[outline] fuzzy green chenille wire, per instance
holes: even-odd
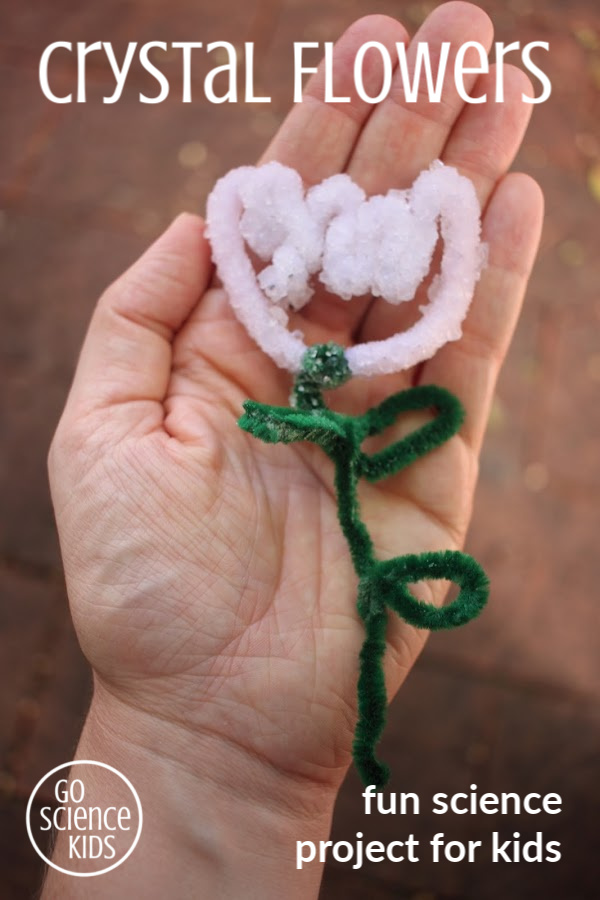
[[[358,686],[358,717],[353,744],[353,758],[363,782],[381,789],[389,779],[389,767],[376,758],[375,749],[384,731],[387,705],[383,668],[388,610],[392,610],[413,626],[433,630],[450,628],[464,624],[477,616],[487,601],[489,582],[483,570],[472,557],[457,551],[428,552],[406,555],[383,561],[376,559],[372,540],[360,516],[357,488],[360,477],[375,482],[396,473],[447,440],[460,429],[464,415],[461,404],[450,392],[432,385],[414,387],[393,395],[361,416],[351,416],[335,412],[326,407],[321,391],[340,386],[352,376],[343,348],[333,343],[313,345],[304,355],[301,370],[294,383],[293,408],[273,406],[247,400],[238,425],[267,443],[308,441],[318,444],[334,462],[339,519],[359,581],[357,607],[366,632],[360,655]],[[360,448],[366,437],[379,434],[394,422],[401,413],[432,408],[437,412],[436,417],[412,433],[379,452],[367,456]],[[461,588],[458,597],[451,603],[440,608],[415,598],[408,586],[425,579],[445,579]]]

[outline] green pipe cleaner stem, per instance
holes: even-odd
[[[351,373],[343,348],[333,343],[312,346],[303,357],[301,370],[295,378],[291,407],[273,406],[247,400],[238,425],[266,443],[308,441],[319,445],[334,463],[338,516],[359,582],[357,608],[365,629],[365,639],[360,652],[357,693],[358,717],[353,743],[353,760],[364,784],[383,789],[389,778],[389,767],[376,758],[375,749],[382,736],[386,720],[387,703],[383,662],[385,653],[388,609],[413,626],[432,630],[449,629],[466,623],[478,615],[488,599],[489,583],[486,574],[472,557],[456,550],[403,555],[383,562],[377,559],[369,532],[361,518],[357,491],[360,477],[374,483],[396,473],[451,438],[461,427],[465,413],[460,403],[448,390],[432,385],[418,386],[396,393],[358,417],[337,413],[326,407],[322,392],[339,386],[350,379]],[[405,412],[435,408],[437,416],[415,431],[382,450],[368,456],[360,447],[367,437],[379,434]],[[461,589],[456,599],[442,608],[416,599],[407,586],[426,579],[441,579],[453,582]]]

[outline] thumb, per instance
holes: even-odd
[[[100,299],[93,314],[81,353],[65,412],[65,418],[111,407],[120,407],[119,415],[114,417],[115,428],[128,431],[142,420],[148,421],[148,404],[152,405],[162,421],[162,405],[170,379],[173,339],[199,301],[208,284],[212,270],[209,246],[204,234],[204,223],[199,217],[182,213],[131,267],[108,288]]]

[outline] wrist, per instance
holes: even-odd
[[[235,744],[227,744],[221,736],[202,735],[131,708],[97,685],[75,758],[109,763],[130,779],[140,797],[144,818],[141,840],[127,863],[96,879],[75,879],[50,871],[44,899],[79,897],[84,886],[86,897],[123,896],[142,891],[147,898],[162,897],[175,891],[178,896],[195,896],[201,884],[203,896],[279,898],[284,884],[286,896],[305,899],[318,896],[321,871],[316,864],[297,872],[295,856],[297,840],[328,840],[336,790],[282,773]],[[94,804],[102,805],[102,780],[96,782]],[[59,839],[53,858],[60,866],[61,844]]]

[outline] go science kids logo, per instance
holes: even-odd
[[[142,808],[138,794],[129,780],[116,769],[104,763],[87,760],[77,760],[60,765],[48,773],[38,782],[29,799],[26,814],[26,824],[29,838],[38,855],[51,867],[63,873],[79,877],[90,877],[106,873],[120,865],[131,855],[140,838],[143,820]],[[59,865],[48,858],[48,846],[60,842]]]

